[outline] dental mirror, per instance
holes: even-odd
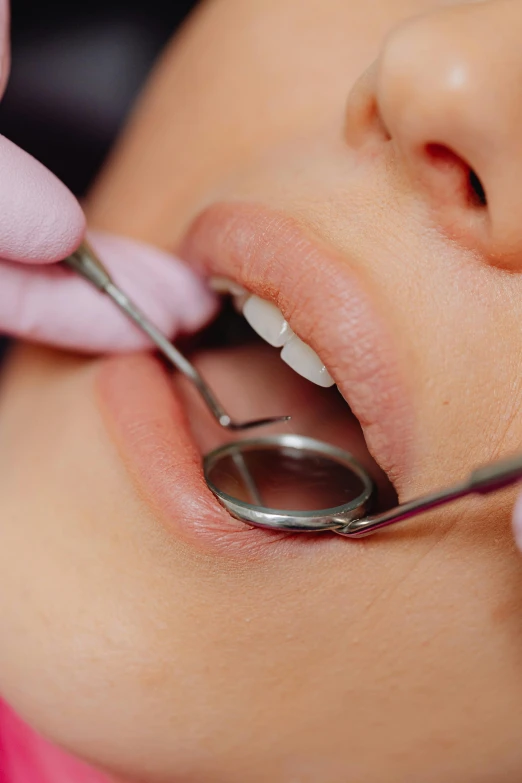
[[[262,438],[237,441],[215,449],[204,458],[204,473],[207,484],[223,506],[235,517],[254,526],[290,532],[310,532],[331,531],[346,537],[363,537],[387,526],[471,494],[485,494],[504,488],[522,478],[522,453],[474,470],[468,478],[450,487],[423,496],[374,515],[367,515],[376,501],[375,485],[366,471],[350,453],[326,443],[302,436],[285,434]]]
[[[204,473],[208,486],[232,515],[253,525],[286,531],[318,531],[338,528],[353,518],[363,516],[375,494],[374,484],[365,469],[347,452],[314,439],[292,434],[286,434],[229,443],[213,451],[204,458]]]

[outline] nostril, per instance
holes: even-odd
[[[452,150],[444,145],[437,143],[430,143],[425,146],[425,152],[430,163],[435,166],[440,170],[446,170],[450,173],[458,175],[459,189],[461,189],[467,204],[477,207],[483,207],[487,206],[487,198],[485,189],[478,175],[467,162]]]
[[[487,206],[487,199],[485,191],[481,181],[478,176],[474,170],[470,168],[468,176],[469,181],[469,185],[471,193],[476,202],[480,206]]]

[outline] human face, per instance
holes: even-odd
[[[185,383],[168,380],[155,360],[143,356],[90,361],[24,346],[15,353],[5,374],[0,412],[0,689],[25,717],[57,742],[123,777],[153,781],[323,781],[510,783],[521,775],[522,570],[509,533],[510,494],[446,509],[369,540],[350,542],[335,536],[281,536],[247,528],[227,516],[203,485],[199,455],[219,439]],[[522,106],[515,77],[522,60],[515,32],[522,29],[519,3],[502,1],[445,8],[402,24],[386,39],[374,66],[350,89],[346,31],[389,26],[389,3],[377,21],[336,2],[327,11],[303,3],[297,26],[295,3],[215,4],[205,9],[163,63],[108,174],[93,196],[92,220],[173,247],[208,274],[226,275],[280,308],[293,330],[325,363],[343,396],[303,381],[263,346],[208,353],[198,358],[203,372],[238,418],[291,412],[294,429],[353,449],[386,486],[383,469],[401,500],[461,477],[470,467],[520,447],[520,322],[522,303],[514,182],[522,157],[514,113]],[[265,78],[256,58],[266,65],[275,48],[287,78]],[[207,159],[192,124],[215,130]],[[180,186],[178,169],[193,159],[204,164]],[[278,113],[258,111],[266,91]],[[332,81],[306,79],[326,65]],[[373,39],[363,47],[354,32],[354,46],[373,54]],[[341,120],[341,83],[349,103]],[[188,90],[195,105],[181,107]]]

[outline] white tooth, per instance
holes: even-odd
[[[241,296],[247,293],[245,288],[229,278],[217,276],[212,276],[208,281],[209,287],[217,293],[222,294],[229,294],[233,296]]]
[[[312,349],[295,335],[285,344],[281,352],[281,358],[295,371],[312,382],[320,386],[329,387],[333,385],[334,381],[319,357]]]
[[[275,347],[283,347],[294,334],[280,311],[274,304],[263,299],[256,295],[250,295],[244,304],[243,309],[243,315],[250,325],[266,342]]]

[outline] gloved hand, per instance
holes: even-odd
[[[94,351],[127,350],[148,346],[147,338],[105,297],[101,295],[85,281],[55,264],[77,248],[85,234],[85,219],[77,200],[58,179],[33,158],[4,137],[0,137],[0,332],[77,350]],[[153,247],[124,238],[106,234],[89,234],[89,240],[117,281],[157,325],[172,338],[179,331],[193,331],[205,323],[215,310],[215,300],[195,275],[177,259]],[[0,0],[0,98],[4,92],[9,70],[9,0]]]

